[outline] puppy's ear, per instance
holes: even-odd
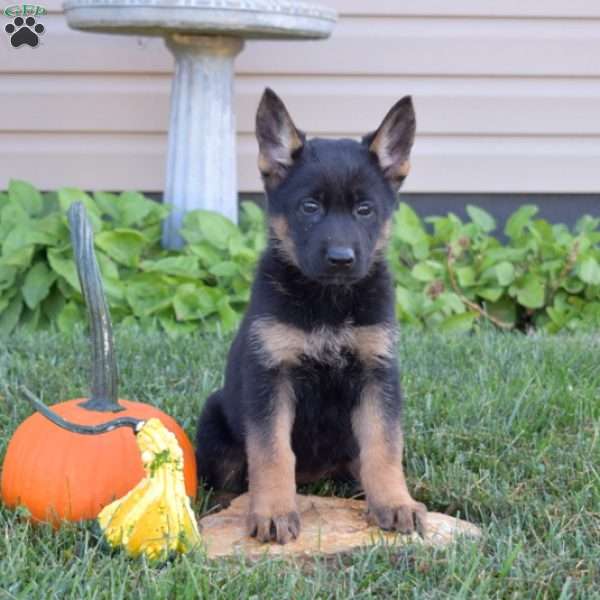
[[[410,169],[410,153],[414,140],[416,128],[416,119],[411,96],[405,96],[392,107],[376,131],[365,136],[362,141],[377,158],[381,170],[394,189],[398,190]]]
[[[296,128],[285,106],[281,100],[270,88],[266,88],[261,99],[256,116],[256,135],[259,146],[258,166],[267,188],[272,188],[279,184],[304,145],[305,139],[305,134]]]

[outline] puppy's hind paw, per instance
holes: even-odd
[[[275,541],[280,544],[285,544],[297,538],[300,532],[300,517],[298,512],[294,511],[286,514],[276,515],[263,515],[253,512],[248,515],[248,527],[249,533],[252,537],[256,537],[258,541],[263,543],[273,541]]]

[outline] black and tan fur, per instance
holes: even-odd
[[[275,540],[283,544],[299,535],[300,523],[296,502],[296,484],[326,477],[347,476],[357,478],[365,490],[371,519],[383,528],[409,532],[419,526],[427,510],[409,495],[402,466],[401,394],[397,362],[393,288],[384,255],[398,189],[407,174],[416,121],[411,100],[403,97],[390,111],[377,130],[360,141],[308,139],[295,126],[282,102],[270,89],[265,91],[258,110],[256,131],[259,144],[259,166],[267,191],[270,241],[257,270],[250,305],[229,354],[224,387],[209,397],[200,418],[197,436],[198,473],[205,484],[219,490],[250,493],[249,532],[262,541]]]

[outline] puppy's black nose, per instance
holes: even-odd
[[[328,248],[326,256],[327,260],[331,266],[338,268],[347,268],[352,266],[355,261],[355,255],[352,248],[348,247],[335,246]]]

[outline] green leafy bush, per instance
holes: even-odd
[[[95,246],[113,319],[117,322],[136,322],[145,329],[161,328],[171,335],[197,330],[200,324],[204,330],[222,329],[226,332],[235,328],[248,300],[251,280],[256,262],[265,244],[263,212],[253,203],[244,203],[239,227],[217,214],[205,211],[195,211],[186,216],[182,233],[187,243],[182,251],[166,251],[160,246],[161,224],[171,209],[134,192],[125,192],[119,195],[97,192],[92,197],[79,190],[64,188],[54,193],[42,194],[31,185],[21,181],[10,181],[8,193],[0,193],[0,336],[5,336],[17,327],[33,330],[47,327],[53,322],[62,330],[70,330],[75,323],[84,319],[83,303],[71,248],[66,211],[73,201],[84,202],[96,233]]]
[[[504,231],[507,241],[503,244],[490,234],[497,228],[493,217],[475,205],[466,207],[471,221],[464,223],[455,215],[427,218],[428,228],[409,206],[402,204],[394,218],[391,246],[391,262],[396,284],[397,315],[400,321],[423,326],[432,326],[445,330],[469,330],[476,324],[487,321],[500,328],[526,331],[533,328],[551,331],[600,328],[600,218],[581,217],[572,233],[565,225],[551,225],[547,221],[535,218],[539,208],[525,204],[508,219]]]
[[[68,187],[45,195],[24,181],[11,181],[7,193],[0,193],[0,337],[8,334],[18,326],[30,330],[55,326],[67,331],[84,318],[83,304],[71,249],[66,212],[72,201],[83,201],[95,229],[97,254],[114,321],[138,324],[145,329],[163,329],[171,336],[199,330],[235,330],[247,304],[255,265],[266,241],[263,211],[251,203],[243,203],[239,227],[214,212],[196,211],[187,214],[181,231],[187,245],[180,251],[166,251],[160,246],[161,224],[171,209],[134,192],[88,194]],[[582,217],[572,233],[567,227],[536,219],[537,207],[528,204],[520,208],[506,222],[504,244],[492,235],[497,226],[492,216],[473,205],[466,208],[471,221],[463,222],[453,214],[421,220],[408,205],[402,204],[394,217],[389,254],[395,282],[397,316],[400,322],[449,331],[469,330],[485,321],[504,329],[559,331],[600,327],[600,219]]]

